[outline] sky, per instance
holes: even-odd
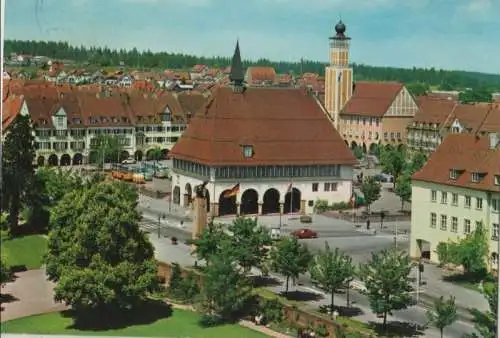
[[[347,33],[351,38],[351,61],[368,65],[402,67],[429,67],[486,72],[500,74],[500,0],[5,0],[5,39],[63,40],[76,45],[95,45],[129,49],[135,47],[140,50],[179,52],[208,56],[232,56],[236,39],[240,41],[242,57],[248,59],[266,58],[273,60],[297,61],[301,58],[322,61],[328,61],[328,37],[334,35],[334,27],[340,18],[347,24]]]

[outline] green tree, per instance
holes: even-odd
[[[407,165],[406,160],[406,154],[404,150],[396,148],[392,148],[385,150],[381,151],[381,158],[380,160],[382,168],[384,172],[393,175],[393,187],[395,184],[400,175],[403,173]]]
[[[331,294],[331,309],[333,314],[334,304],[334,297],[335,293],[345,286],[355,274],[355,269],[350,256],[340,252],[338,248],[332,251],[326,241],[325,244],[325,248],[314,255],[310,267],[311,278],[319,283],[320,287]]]
[[[228,243],[226,242],[217,253],[210,258],[211,265],[206,266],[201,294],[200,310],[204,316],[203,320],[207,323],[218,323],[231,321],[237,317],[240,313],[251,294],[251,287],[248,279],[239,269],[230,254],[226,254],[226,250],[230,250]]]
[[[404,203],[406,202],[410,202],[411,200],[412,193],[411,178],[409,174],[405,173],[399,177],[396,183],[395,189],[394,191],[396,195],[400,198],[401,202],[401,210],[404,210]]]
[[[172,297],[176,299],[180,298],[182,291],[181,291],[183,279],[182,276],[182,272],[179,264],[175,263],[173,263],[171,269],[171,273],[168,285],[167,291],[169,296]]]
[[[274,271],[278,272],[286,277],[285,294],[287,294],[289,289],[289,283],[291,277],[294,280],[298,279],[299,275],[306,272],[311,261],[312,256],[305,244],[299,243],[296,237],[293,236],[282,239],[271,251],[271,265]]]
[[[352,150],[354,155],[355,155],[357,159],[362,159],[364,156],[363,149],[361,147],[357,146]]]
[[[420,152],[416,152],[411,158],[411,160],[407,167],[405,171],[410,177],[424,166],[427,160],[427,156],[424,153]]]
[[[492,92],[489,90],[485,88],[479,88],[475,89],[468,89],[459,93],[459,101],[464,104],[472,104],[481,102],[485,102],[490,103],[493,101]]]
[[[411,94],[416,97],[418,96],[422,96],[426,95],[430,88],[428,84],[420,82],[413,82],[415,83],[410,83],[406,84],[406,87]]]
[[[236,262],[242,266],[246,272],[250,271],[252,266],[260,266],[267,256],[268,250],[265,248],[272,243],[269,233],[269,230],[264,226],[259,226],[257,220],[243,217],[239,217],[232,222],[228,229],[232,235],[231,242],[233,245],[233,256]]]
[[[370,306],[373,312],[383,314],[383,325],[386,329],[387,319],[387,314],[392,314],[392,311],[404,309],[408,307],[412,302],[412,298],[410,294],[412,290],[411,284],[409,276],[412,268],[412,263],[410,257],[405,253],[400,252],[394,249],[390,249],[376,253],[372,253],[372,259],[366,264],[361,264],[359,270],[359,275],[366,288]]]
[[[190,271],[184,279],[183,277],[180,287],[180,292],[182,300],[189,303],[193,303],[200,292],[199,283],[198,285],[199,277],[194,273],[196,272]]]
[[[102,168],[103,163],[119,163],[125,159],[122,154],[123,154],[124,137],[116,135],[100,134],[91,140],[90,146],[92,155],[90,161]]]
[[[138,196],[134,188],[122,182],[116,183],[102,183],[71,192],[65,195],[52,214],[52,226],[48,241],[48,251],[45,259],[47,273],[50,280],[57,282],[55,289],[55,300],[68,304],[79,314],[108,313],[135,307],[147,298],[150,293],[158,290],[157,266],[154,256],[154,249],[144,233],[139,228],[140,213],[135,208]]]
[[[487,273],[487,269],[485,257],[487,257],[489,251],[488,242],[488,233],[481,221],[470,235],[465,237],[457,242],[451,242],[447,243],[447,254],[443,256],[450,261],[440,262],[444,264],[449,263],[463,266],[465,273],[470,278],[476,280],[482,279]]]
[[[467,337],[480,338],[495,338],[497,322],[498,286],[496,282],[492,284],[486,284],[482,292],[484,296],[487,300],[489,305],[489,311],[482,312],[476,309],[471,309],[469,310],[473,317],[474,326],[479,335],[474,334],[465,336]]]
[[[11,273],[10,269],[7,264],[5,256],[3,252],[0,257],[0,286],[2,286],[8,281],[9,281]]]
[[[381,184],[375,180],[375,177],[371,176],[367,176],[369,177],[365,177],[361,185],[360,189],[364,197],[364,198],[366,205],[367,211],[369,212],[372,204],[380,198],[381,194]]]
[[[195,245],[195,249],[194,253],[198,259],[206,261],[208,265],[211,264],[210,260],[212,256],[216,256],[216,255],[221,248],[223,243],[231,241],[230,240],[229,236],[226,234],[222,225],[210,222],[203,230],[197,239],[191,241],[191,243]]]
[[[439,299],[435,300],[433,309],[426,312],[426,315],[430,323],[439,329],[441,338],[443,338],[444,329],[448,326],[452,325],[458,318],[457,313],[457,308],[455,302],[455,298],[451,296],[446,301],[442,295]]]
[[[28,116],[19,115],[10,126],[3,145],[2,169],[3,171],[3,200],[6,202],[1,205],[7,207],[9,212],[8,221],[12,234],[15,235],[15,230],[18,225],[19,216],[23,201],[25,201],[28,188],[34,177],[34,169],[33,164],[35,156],[34,142],[34,138],[30,120]]]

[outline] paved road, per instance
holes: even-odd
[[[155,247],[155,254],[158,260],[165,261],[176,262],[182,265],[193,266],[195,258],[190,255],[190,247],[181,243],[175,246],[170,244],[169,240],[163,237],[168,235],[171,229],[165,227],[162,232],[162,237],[158,238],[156,234],[150,234],[150,239]],[[425,315],[426,309],[419,307],[413,307],[406,310],[398,311],[388,319],[394,321],[414,323],[421,326],[426,325],[428,321]],[[354,291],[351,291],[350,298],[354,306],[359,308],[361,312],[355,319],[367,322],[373,321],[380,322],[371,311],[366,297]],[[309,277],[305,275],[299,279],[297,286],[291,288],[291,291],[296,290],[320,294],[322,297],[318,300],[310,302],[310,306],[318,307],[329,304],[329,296],[322,293],[322,291],[314,287]],[[462,321],[458,321],[446,330],[445,337],[455,338],[460,337],[465,333],[473,332],[473,328],[471,324]],[[437,330],[431,328],[425,331],[425,337],[439,337]],[[336,304],[341,305],[346,305],[346,297],[343,295],[336,295]],[[283,286],[274,286],[269,288],[276,292],[283,291]],[[172,234],[180,234],[183,230],[174,229]],[[184,238],[189,237],[186,232]],[[277,277],[282,280],[282,277]]]

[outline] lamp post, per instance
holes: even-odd
[[[381,209],[380,214],[381,221],[380,226],[381,230],[383,228],[383,224],[385,216],[385,210],[383,209]]]
[[[158,222],[157,235],[159,239],[161,236],[161,219],[165,219],[166,217],[166,215],[164,214],[159,214],[158,217]]]

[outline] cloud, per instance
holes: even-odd
[[[496,0],[467,0],[457,8],[455,20],[459,22],[464,21],[483,22],[498,21],[498,17],[500,16],[500,2]]]

